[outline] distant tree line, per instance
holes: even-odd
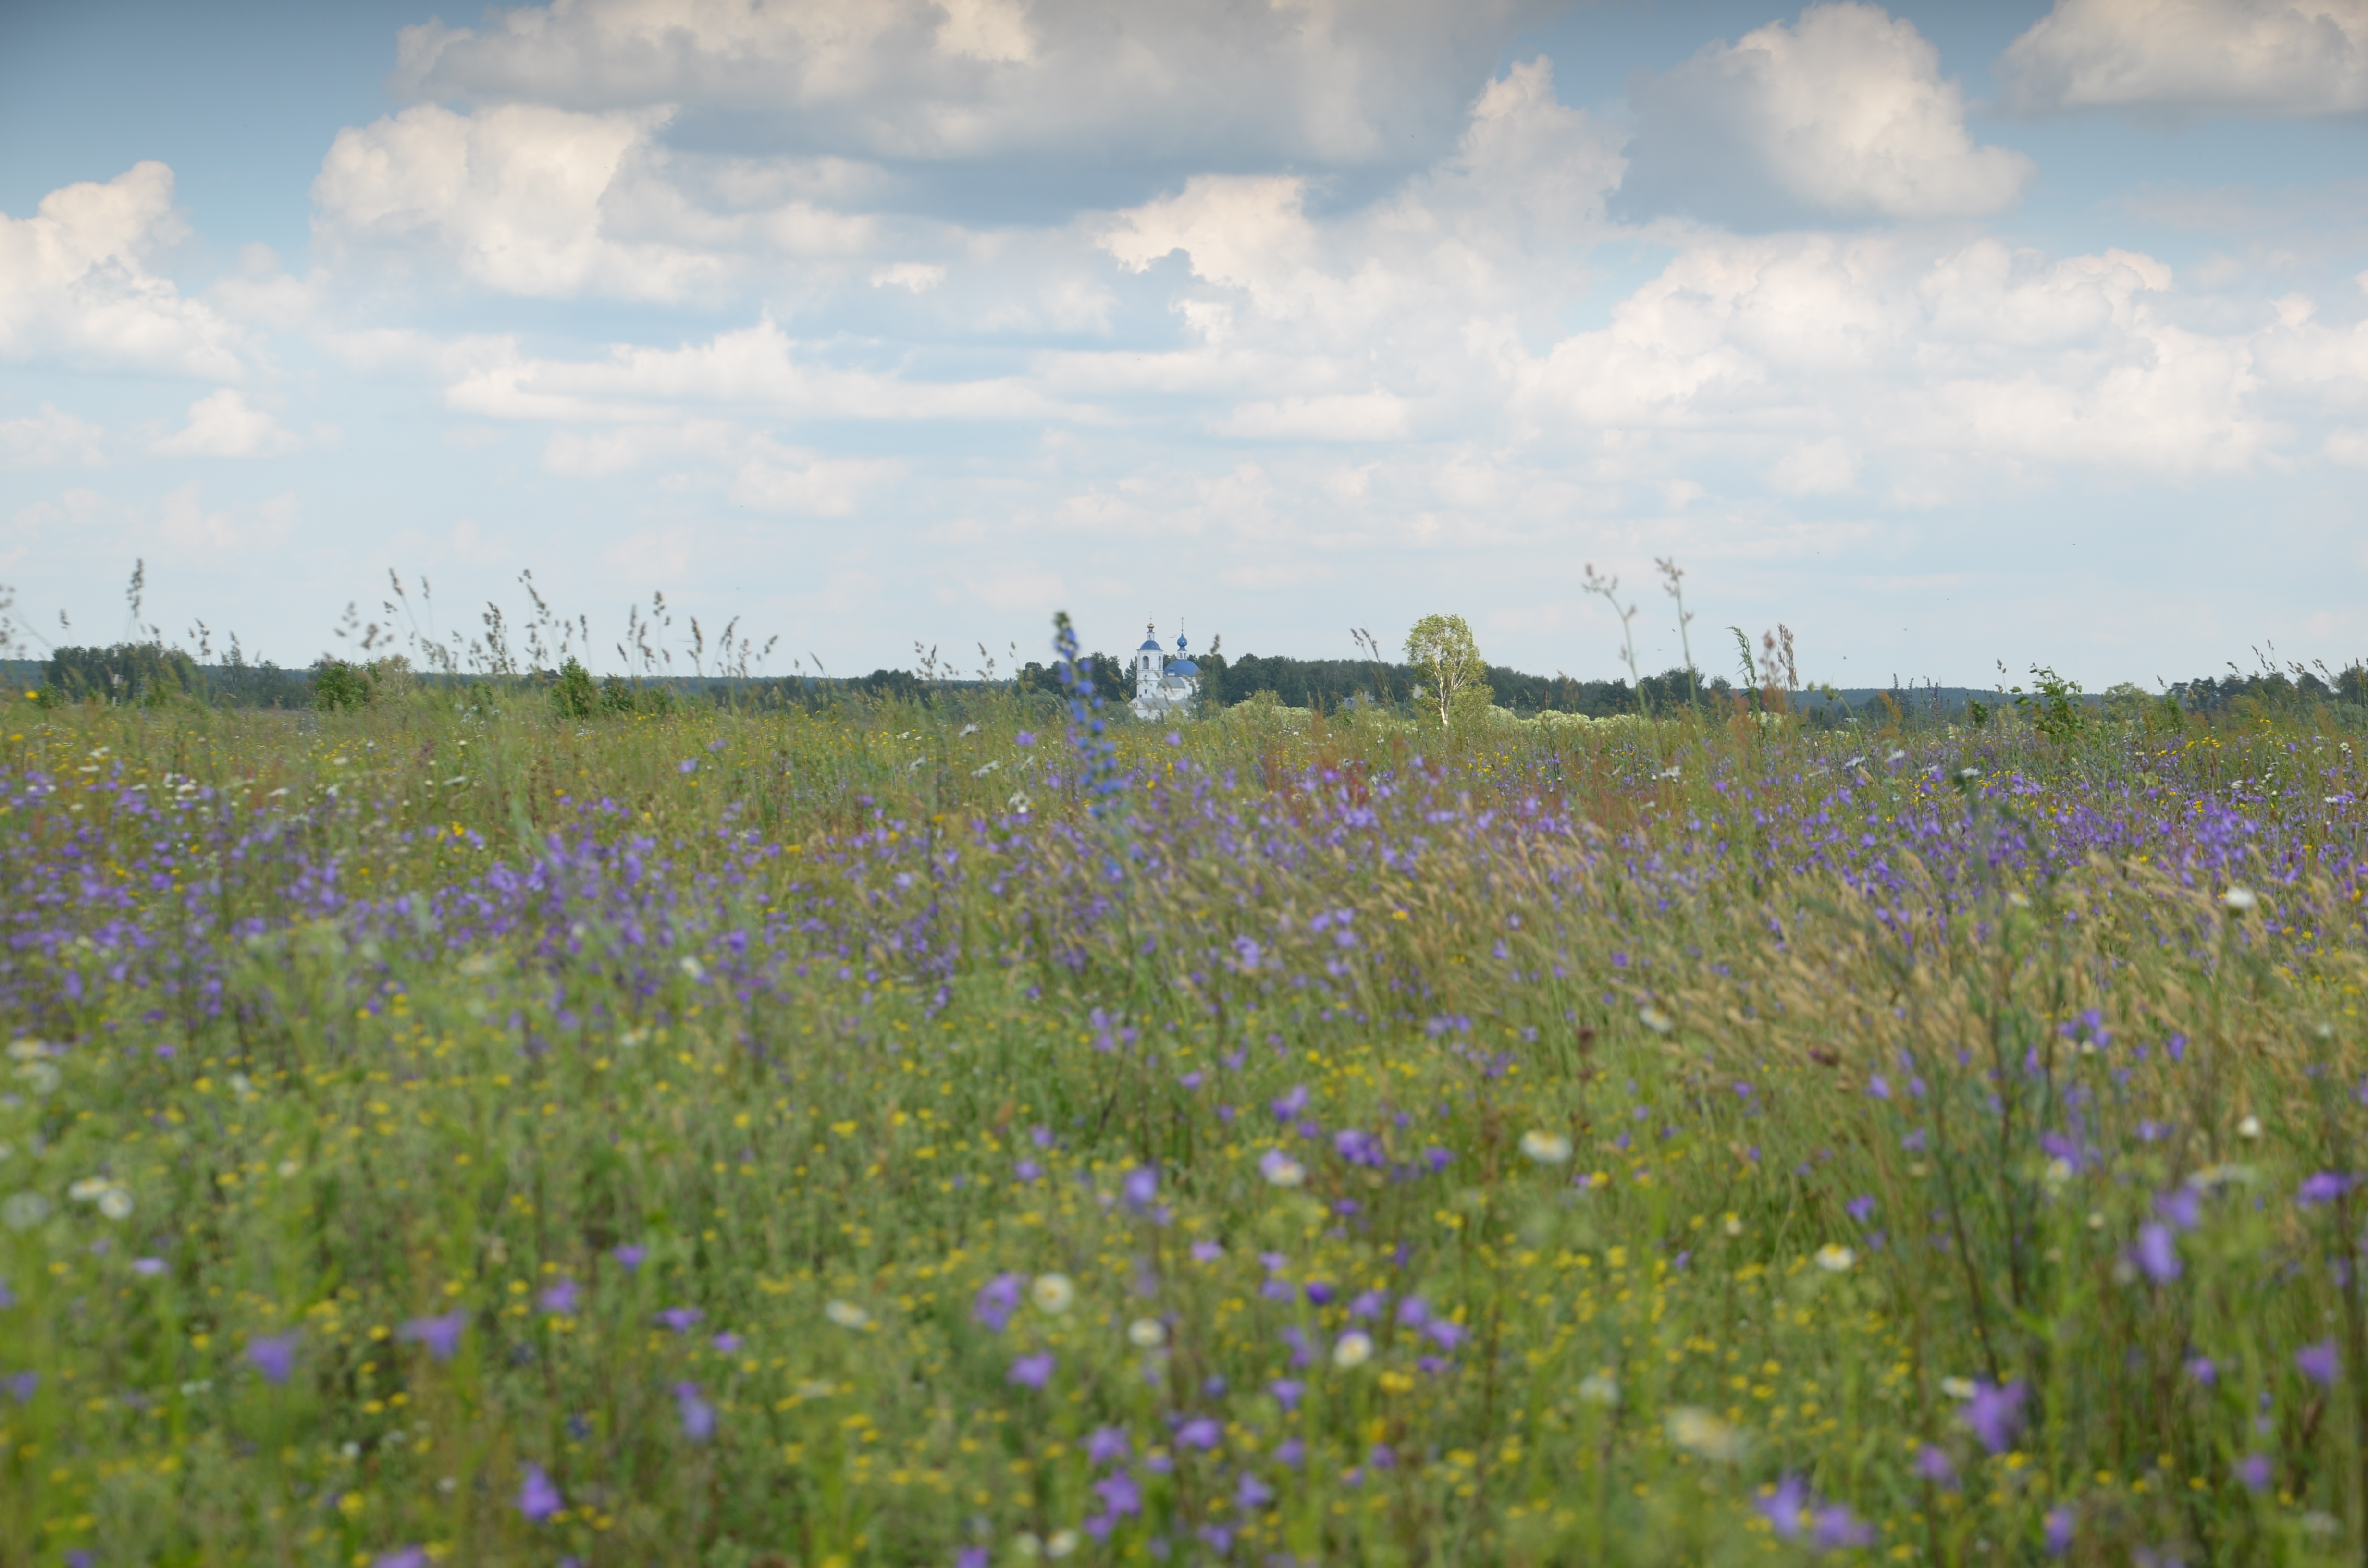
[[[1213,651],[1194,660],[1201,669],[1200,699],[1205,706],[1223,709],[1269,692],[1284,706],[1334,710],[1360,701],[1395,705],[1411,702],[1423,679],[1421,671],[1408,664],[1359,659],[1301,659],[1284,655],[1243,654],[1235,659]],[[1495,704],[1525,715],[1550,710],[1600,718],[1638,712],[1637,691],[1627,680],[1581,680],[1564,675],[1543,676],[1488,665],[1486,676]],[[1699,697],[1703,703],[1730,696],[1733,688],[1724,676],[1708,676],[1679,667],[1641,680],[1645,698],[1655,712],[1680,708]],[[1096,690],[1109,703],[1124,703],[1134,695],[1130,662],[1099,652],[1088,658]],[[1021,688],[1051,692],[1060,689],[1053,670],[1039,663],[1029,663],[1019,673]],[[884,684],[899,672],[880,671],[864,682]]]
[[[2277,709],[2306,702],[2336,702],[2368,705],[2368,665],[2356,662],[2339,672],[2298,666],[2289,670],[2267,669],[2249,674],[2234,670],[2225,677],[2202,676],[2174,684],[2168,689],[2190,710],[2210,713],[2223,710],[2247,700]]]
[[[45,702],[154,706],[188,701],[221,707],[302,710],[368,707],[418,687],[466,688],[481,684],[480,676],[414,670],[402,656],[356,662],[325,655],[308,668],[286,669],[267,659],[249,661],[234,644],[223,662],[200,665],[181,649],[152,642],[57,649],[45,660],[0,660],[6,677]],[[682,704],[824,707],[845,697],[919,702],[938,690],[1011,688],[999,681],[933,679],[908,670],[881,669],[850,680],[803,676],[757,677],[593,676],[572,658],[559,670],[525,673],[516,683],[542,691],[563,717],[662,713]],[[2062,713],[2078,709],[2122,718],[2224,714],[2251,705],[2280,710],[2326,704],[2368,709],[2368,664],[2355,663],[2339,671],[2296,666],[2195,677],[2149,694],[2129,684],[2086,697],[2069,681],[2050,699]],[[1269,694],[1283,705],[1330,711],[1366,702],[1398,708],[1414,702],[1424,676],[1414,665],[1381,659],[1309,659],[1250,653],[1233,658],[1214,650],[1198,658],[1203,707],[1217,710]],[[1553,711],[1604,719],[1647,710],[1664,715],[1692,704],[1724,709],[1739,696],[1727,678],[1676,667],[1637,682],[1542,676],[1486,665],[1490,701],[1523,716]],[[1858,695],[1793,693],[1793,705],[1812,724],[1982,722],[1987,714],[2016,706],[2015,694],[1914,687]],[[1133,696],[1130,661],[1099,652],[1082,661],[1104,700],[1121,707]],[[1051,699],[1061,688],[1049,666],[1030,662],[1017,671],[1016,688]]]
[[[201,665],[184,651],[150,642],[58,648],[44,661],[10,661],[11,677],[27,683],[41,701],[51,704],[97,702],[112,706],[159,706],[180,702],[253,708],[305,708],[314,703],[311,672],[283,669],[268,660],[249,662],[234,644],[224,663]]]
[[[47,706],[86,703],[151,707],[192,703],[222,708],[357,710],[379,705],[419,688],[493,690],[515,685],[549,692],[554,710],[564,717],[664,712],[681,702],[748,700],[812,701],[814,688],[827,684],[791,677],[768,680],[707,677],[594,678],[573,658],[558,671],[542,670],[491,683],[480,675],[415,670],[402,654],[354,661],[325,654],[307,668],[286,669],[267,659],[249,662],[235,644],[222,663],[199,665],[187,652],[154,642],[55,649],[45,660],[0,660],[6,677]]]

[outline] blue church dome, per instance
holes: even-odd
[[[1159,643],[1154,639],[1147,638],[1145,642],[1138,647],[1138,652],[1146,652],[1158,653],[1162,651]]]
[[[1179,658],[1167,663],[1165,673],[1196,678],[1200,672],[1198,665],[1190,659]]]

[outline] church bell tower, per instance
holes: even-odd
[[[1156,637],[1156,623],[1146,622],[1146,641],[1139,647],[1134,659],[1134,687],[1136,698],[1142,699],[1156,691],[1164,673],[1165,658]]]

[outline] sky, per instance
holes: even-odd
[[[302,665],[372,623],[448,642],[544,601],[606,671],[656,594],[678,673],[734,623],[784,672],[1042,658],[1056,609],[1111,652],[1188,628],[1197,650],[1351,657],[1360,628],[1394,648],[1426,613],[1463,614],[1489,662],[1595,679],[1622,673],[1624,609],[1639,664],[1733,673],[1736,638],[1790,627],[1806,682],[2014,684],[2044,664],[2100,689],[2368,651],[2368,0],[2026,0],[1782,9],[1710,0],[571,0],[445,16],[420,4],[87,0],[0,6],[0,573],[30,649],[146,635]],[[1686,629],[1658,562],[1682,569]]]

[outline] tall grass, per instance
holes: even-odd
[[[0,765],[10,1085],[0,1108],[0,1562],[757,1564],[1075,1562],[1702,1562],[1843,1553],[1913,1562],[2360,1562],[2368,1406],[2362,1283],[2361,778],[2348,744],[2289,721],[2218,730],[1820,735],[1772,719],[1438,730],[1248,706],[1178,730],[1114,725],[1117,811],[1084,811],[1095,768],[1058,714],[1015,699],[560,722],[538,700],[425,693],[350,715],[12,708]]]

